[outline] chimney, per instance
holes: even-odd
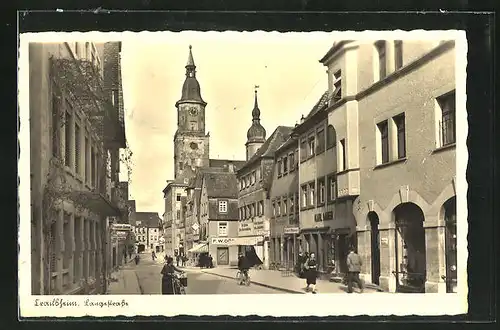
[[[234,169],[234,165],[233,163],[229,163],[228,165],[228,169],[229,173],[235,173]]]
[[[303,114],[300,120],[301,125],[305,120],[304,116]]]

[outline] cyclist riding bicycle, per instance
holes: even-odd
[[[238,263],[238,268],[239,270],[243,275],[246,281],[249,278],[248,271],[250,267],[248,258],[242,253],[239,254]]]

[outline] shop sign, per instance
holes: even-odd
[[[254,223],[250,222],[241,222],[239,223],[238,232],[238,236],[253,236],[254,234]]]
[[[285,227],[284,230],[284,234],[298,234],[300,230],[299,227]]]
[[[235,237],[231,238],[217,237],[212,237],[210,243],[210,244],[214,245],[225,246],[235,246],[239,245],[246,246],[256,245],[260,242],[264,240],[262,236],[253,236],[251,237]]]
[[[263,236],[269,236],[269,222],[266,222],[262,220],[261,220],[254,222],[253,228],[254,230],[254,235]]]
[[[116,223],[112,225],[112,229],[114,230],[121,231],[131,231],[131,225],[129,224],[116,224]]]

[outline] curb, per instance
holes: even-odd
[[[256,282],[252,280],[250,282],[253,284],[281,291],[289,293],[298,294],[306,294],[306,293],[301,291],[289,289],[284,288],[270,285],[259,282]],[[203,273],[215,276],[217,276],[225,278],[234,279],[234,277],[226,275],[219,274],[205,271],[202,271]]]

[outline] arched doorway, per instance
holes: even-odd
[[[143,244],[139,244],[137,249],[137,253],[141,253],[145,251],[145,245]]]
[[[372,211],[368,213],[368,218],[371,228],[371,271],[372,283],[379,285],[380,269],[380,247],[379,224],[379,220],[378,215]]]
[[[456,292],[457,286],[457,248],[456,215],[456,197],[452,197],[443,204],[445,227],[445,251],[446,273],[445,277],[446,285],[446,292],[451,293]]]
[[[413,203],[404,203],[399,205],[394,209],[394,213],[396,229],[396,275],[397,280],[396,287],[397,292],[414,292],[425,293],[426,271],[426,256],[425,231],[423,226],[424,216],[420,207]]]

